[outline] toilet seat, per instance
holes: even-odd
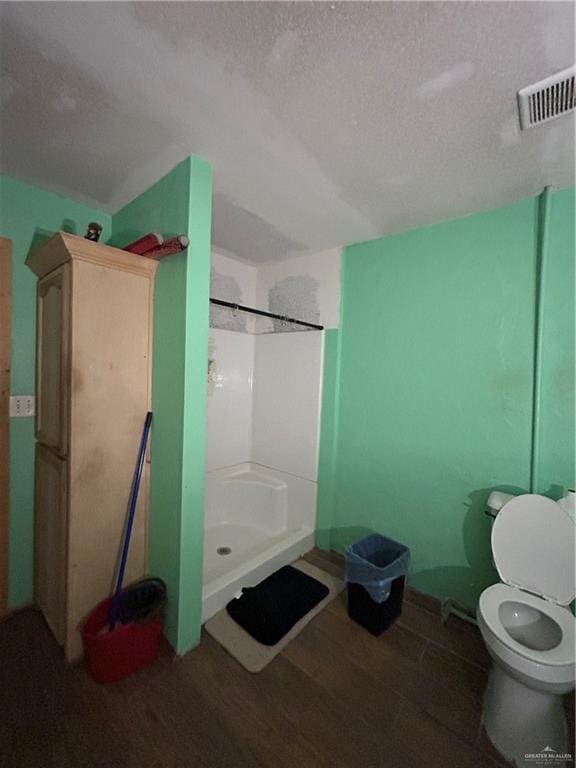
[[[560,605],[569,605],[575,597],[574,575],[575,555],[575,535],[574,522],[558,503],[538,494],[523,494],[513,498],[502,507],[493,524],[491,535],[491,543],[494,563],[502,582]]]
[[[528,660],[546,666],[562,666],[575,664],[575,618],[568,609],[517,588],[499,583],[485,589],[480,597],[478,609],[487,627],[497,639],[511,651]],[[559,626],[562,633],[561,640],[557,646],[549,650],[538,650],[530,648],[515,640],[503,624],[500,617],[500,605],[507,601],[518,602],[532,607],[551,619]]]

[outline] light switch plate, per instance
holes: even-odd
[[[35,415],[35,396],[31,395],[17,395],[13,396],[10,396],[9,407],[9,414],[11,418],[24,417],[31,417]]]

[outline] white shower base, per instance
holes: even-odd
[[[314,530],[316,487],[314,482],[286,474],[273,469],[251,463],[245,463],[207,473],[204,552],[204,578],[202,612],[202,622],[206,621],[222,609],[243,587],[254,586],[279,568],[292,562],[314,546]]]

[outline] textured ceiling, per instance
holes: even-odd
[[[115,212],[191,152],[208,159],[214,168],[213,243],[256,262],[359,241],[501,205],[539,192],[544,185],[566,186],[574,183],[574,118],[566,117],[522,134],[518,129],[516,90],[570,65],[574,59],[573,4],[552,2],[212,3],[21,3],[1,3],[0,166],[5,173]]]

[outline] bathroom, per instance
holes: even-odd
[[[98,689],[65,662],[35,605],[35,425],[33,412],[12,413],[4,430],[8,472],[0,485],[0,659],[8,677],[0,703],[15,715],[14,765],[40,765],[32,740],[46,745],[45,765],[80,765],[84,734],[100,765],[277,765],[395,765],[424,765],[493,766],[571,763],[574,721],[573,594],[573,510],[568,493],[576,486],[574,440],[575,259],[574,110],[527,129],[520,125],[518,91],[574,65],[573,9],[568,3],[205,3],[128,3],[47,5],[2,4],[0,196],[0,246],[11,243],[11,362],[3,395],[32,400],[36,391],[36,277],[25,263],[38,244],[59,231],[82,238],[92,221],[103,226],[99,245],[125,255],[125,246],[148,232],[189,237],[188,249],[158,261],[152,303],[149,407],[154,417],[136,530],[143,574],[160,577],[168,587],[160,661],[116,687]],[[208,629],[234,600],[284,567],[300,561],[343,580],[345,549],[374,532],[410,547],[411,558],[401,617],[377,639],[350,620],[342,591],[255,676]],[[508,693],[522,728],[542,703],[544,730],[508,745],[508,724],[489,719]],[[499,632],[507,632],[524,679],[523,689],[504,676]],[[517,514],[514,497],[538,497],[537,510],[523,509],[511,535],[502,527]],[[529,562],[530,576],[508,574],[509,554]],[[543,636],[533,648],[521,642],[525,618]],[[561,584],[530,583],[539,566]],[[538,663],[546,670],[542,681],[530,678]],[[509,547],[503,561],[498,545],[502,534]],[[124,381],[108,402],[129,392]]]
[[[317,492],[324,324],[338,324],[339,251],[287,259],[279,264],[250,265],[212,248],[211,259],[206,463],[203,622],[222,609],[242,587],[253,586],[281,567],[290,563],[314,547]],[[301,321],[273,319],[250,309]],[[246,307],[245,311],[214,303],[218,301]]]

